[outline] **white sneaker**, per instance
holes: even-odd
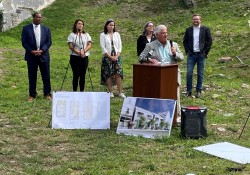
[[[114,95],[111,91],[110,93],[110,97],[113,98],[114,98]]]
[[[119,96],[119,97],[123,98],[127,98],[126,97],[124,93],[120,93]]]

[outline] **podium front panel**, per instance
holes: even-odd
[[[133,67],[133,96],[136,97],[158,98],[167,99],[173,99],[177,100],[177,83],[178,69],[178,65],[176,64],[163,65],[145,64],[134,64]]]
[[[161,94],[160,98],[173,99],[177,100],[177,91],[178,83],[177,85],[178,77],[178,66],[176,65],[174,66],[166,66],[161,68],[161,75],[160,94]]]

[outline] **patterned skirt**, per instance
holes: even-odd
[[[102,58],[101,73],[101,85],[107,85],[107,83],[106,82],[109,77],[112,77],[113,79],[113,85],[116,85],[115,76],[113,75],[117,74],[120,75],[123,80],[123,74],[122,61],[120,56],[119,56],[117,61],[110,61],[110,59],[106,57],[104,57]]]

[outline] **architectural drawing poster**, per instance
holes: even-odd
[[[117,133],[123,133],[127,135],[131,135],[138,136],[140,135],[147,138],[153,138],[159,136],[170,136],[174,115],[175,108],[176,104],[176,100],[164,99],[145,98],[137,97],[128,97],[124,99],[124,100],[117,129]]]
[[[109,93],[103,92],[65,92],[59,91],[61,92],[53,92],[52,120],[52,128],[57,129],[55,128],[68,129],[110,129],[110,97]]]

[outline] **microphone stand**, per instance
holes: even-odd
[[[79,47],[81,42],[81,30],[80,29],[78,29],[78,33],[79,33]],[[80,47],[80,57],[82,57],[81,50],[84,48],[83,43],[82,43],[82,47]],[[83,48],[82,47],[83,47]]]
[[[239,139],[240,139],[245,127],[247,123],[249,118],[250,118],[250,112],[245,123],[240,134]]]
[[[89,67],[87,67],[88,72],[91,85],[92,89],[93,92],[94,90],[92,82],[92,79],[91,79]],[[79,45],[81,42],[80,41],[82,40],[81,36],[81,32],[79,28],[78,32],[79,30]],[[80,47],[80,57],[82,57],[81,52],[82,49],[84,49],[83,40],[82,43],[82,47]],[[84,54],[85,54],[85,53],[84,52]]]
[[[91,78],[89,67],[88,68],[89,77],[92,89],[93,93],[94,91],[94,90]]]
[[[69,68],[70,62],[69,60],[68,65],[66,69],[65,75],[64,76],[63,81],[60,88],[60,92],[62,89],[64,84],[64,80],[65,81],[68,70]],[[78,33],[77,34],[74,44],[75,45],[77,39]],[[73,52],[72,50],[72,52],[71,55]],[[79,31],[79,30],[78,29],[78,31]],[[79,38],[80,40],[80,37]]]
[[[62,89],[63,85],[66,78],[66,77],[69,67],[70,62],[69,62],[67,67],[66,70],[63,80],[62,84],[61,85],[60,92]]]
[[[60,90],[61,92],[66,78],[70,63],[70,61],[69,61],[67,66],[65,74],[60,88]],[[74,44],[75,45],[78,35],[79,32],[79,42],[80,44],[80,39],[81,33],[80,35],[80,31],[78,28],[78,31]],[[52,116],[48,124],[48,128],[50,125],[52,120]],[[80,57],[81,55],[81,49],[83,48],[80,48]]]

